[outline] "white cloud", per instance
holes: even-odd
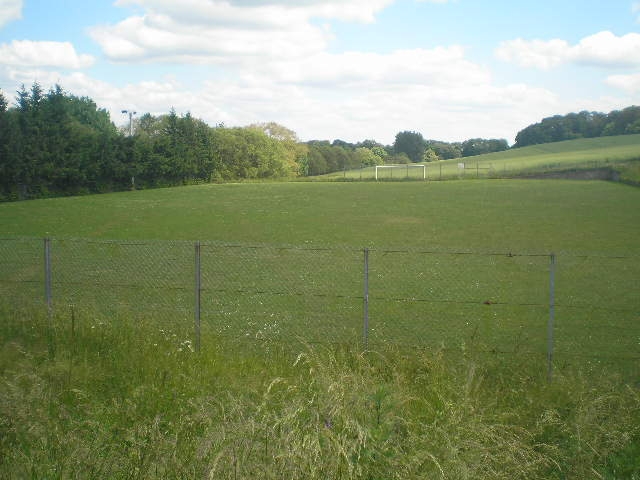
[[[256,25],[275,22],[284,26],[289,15],[306,19],[314,18],[337,19],[345,21],[373,22],[376,14],[396,0],[184,0],[179,3],[171,0],[117,0],[115,4],[119,6],[136,5],[141,6],[151,12],[164,13],[178,19],[201,23],[214,24],[234,22],[245,24],[249,23]]]
[[[326,47],[328,36],[322,29],[298,22],[285,29],[263,25],[263,28],[256,29],[249,26],[212,28],[195,25],[184,25],[165,15],[149,14],[142,17],[131,17],[115,26],[91,28],[91,35],[102,47],[106,56],[113,60],[133,62],[144,61],[227,64],[266,58],[288,57],[299,58],[322,50]]]
[[[334,54],[319,50],[306,58],[274,57],[250,64],[239,63],[231,65],[232,80],[207,80],[194,89],[174,79],[165,79],[118,86],[95,79],[83,73],[62,74],[48,70],[10,66],[3,76],[12,78],[10,84],[31,83],[35,78],[44,86],[60,83],[68,91],[93,98],[99,106],[109,109],[115,123],[125,123],[120,111],[125,108],[155,114],[167,113],[172,106],[179,113],[191,113],[213,125],[222,122],[230,126],[273,120],[296,130],[301,139],[342,139],[352,141],[373,138],[384,143],[392,143],[395,133],[406,129],[420,131],[428,138],[453,141],[474,137],[514,137],[518,130],[558,109],[558,98],[549,91],[524,85],[496,86],[487,68],[468,59],[464,48],[453,45],[428,49],[400,50],[386,54],[357,52]]]
[[[523,85],[514,85],[499,87],[488,84],[460,85],[450,88],[443,86],[436,87],[415,85],[398,88],[381,88],[367,91],[331,106],[331,111],[336,116],[349,140],[372,137],[391,144],[396,132],[409,129],[421,132],[426,138],[453,141],[480,136],[490,138],[516,135],[517,130],[530,123],[530,118],[536,118],[557,103],[555,96],[546,90],[533,88]],[[327,125],[317,124],[314,129],[327,132]]]
[[[525,67],[548,69],[567,63],[605,67],[640,67],[640,34],[632,33],[619,37],[608,31],[603,31],[585,38],[573,46],[564,40],[556,39],[547,41],[539,40],[527,40],[519,39],[502,42],[495,53],[499,59]]]
[[[22,16],[23,0],[0,0],[0,28],[12,21],[20,19]]]
[[[65,90],[79,96],[87,96],[93,99],[100,108],[105,108],[111,113],[112,119],[116,124],[122,123],[121,109],[133,109],[140,113],[147,112],[157,115],[167,113],[173,105],[177,111],[186,112],[201,103],[200,96],[202,92],[192,92],[173,79],[163,79],[156,81],[147,81],[119,86],[90,76],[83,72],[74,72],[68,73],[47,69],[11,67],[4,67],[0,65],[0,87],[6,92],[13,90],[16,85],[24,84],[28,86],[37,81],[45,90],[56,84],[60,84]],[[201,118],[210,118],[200,109]]]
[[[444,82],[419,82],[416,78],[410,82],[398,83],[372,79],[348,83],[309,84],[285,82],[280,79],[247,74],[234,81],[214,80],[205,81],[195,88],[168,77],[152,81],[132,83],[120,86],[94,78],[82,72],[62,73],[50,70],[0,66],[0,84],[7,93],[22,83],[29,85],[36,79],[45,89],[57,83],[73,94],[93,98],[99,107],[108,109],[115,124],[125,125],[127,119],[120,113],[122,109],[133,109],[140,113],[166,114],[172,106],[180,114],[189,112],[213,125],[223,122],[229,126],[240,126],[262,121],[275,121],[294,129],[302,140],[340,138],[349,142],[372,138],[390,145],[396,133],[403,130],[420,131],[427,138],[451,141],[459,141],[475,137],[506,137],[511,143],[519,130],[551,114],[585,110],[609,111],[630,105],[632,97],[571,100],[560,97],[548,90],[523,84],[496,85],[477,67],[480,73],[468,82],[462,79],[448,85]],[[389,59],[385,63],[392,65],[393,61]]]
[[[450,87],[461,84],[470,85],[490,82],[490,75],[487,69],[471,62],[465,58],[464,49],[458,46],[438,47],[430,50],[422,49],[400,50],[385,54],[357,52],[348,52],[341,54],[320,53],[297,61],[277,61],[267,64],[264,69],[258,71],[255,75],[266,75],[283,83],[322,87],[331,86],[337,89],[378,87],[382,85],[389,85],[393,86],[415,84],[425,86],[446,86]]]
[[[326,50],[332,36],[328,28],[313,22],[319,19],[336,19],[344,21],[373,22],[376,14],[395,0],[354,0],[346,1],[328,0],[287,1],[281,0],[259,1],[184,0],[180,2],[169,0],[117,0],[116,5],[123,7],[131,5],[142,7],[145,14],[132,16],[117,24],[97,26],[89,30],[91,36],[102,48],[107,57],[114,61],[133,62],[148,61],[221,64],[245,62],[265,59],[302,58]]]
[[[99,106],[109,109],[115,122],[125,124],[122,108],[159,115],[174,107],[179,114],[189,112],[213,125],[222,122],[230,126],[273,120],[296,130],[302,140],[341,138],[350,142],[370,138],[391,144],[396,132],[409,129],[423,132],[424,137],[452,141],[475,137],[507,137],[511,142],[517,131],[550,114],[589,109],[590,102],[569,103],[548,90],[524,84],[497,85],[488,68],[469,59],[464,48],[457,45],[399,50],[387,53],[349,52],[331,54],[329,48],[333,33],[320,23],[325,20],[373,22],[378,12],[395,0],[228,0],[116,0],[120,7],[134,6],[137,13],[116,24],[93,27],[90,32],[110,60],[137,64],[147,62],[200,63],[219,67],[211,79],[186,85],[171,77],[122,85],[98,80],[82,72],[67,73],[90,65],[94,58],[77,54],[72,45],[52,42],[15,42],[0,46],[0,85],[30,84],[35,78],[46,88],[57,83],[77,95],[91,96]],[[539,68],[550,68],[568,62],[602,62],[613,51],[622,52],[616,62],[635,62],[634,38],[603,32],[572,46],[562,40],[529,42],[521,39],[502,44],[500,53],[506,60]],[[619,99],[602,99],[598,105],[611,109],[630,104]],[[611,84],[624,80],[610,77]],[[446,0],[429,0],[433,3],[446,3]]]
[[[611,86],[622,90],[632,94],[636,93],[640,93],[640,73],[634,73],[636,74],[622,75],[614,75],[610,76],[606,79],[606,83]]]
[[[578,45],[572,49],[571,56],[574,61],[585,64],[619,67],[635,67],[640,66],[640,34],[636,33],[631,33],[618,37],[609,31],[604,31],[586,38],[580,41]]]
[[[544,69],[546,70],[566,62],[567,52],[570,48],[567,42],[559,39],[548,41],[537,40],[529,41],[521,39],[516,39],[510,41],[502,42],[496,51],[496,56],[501,60],[511,63],[515,63],[523,67],[530,67]]]
[[[36,41],[25,40],[21,41],[15,40],[8,44],[0,44],[0,65],[8,65],[26,67],[49,67],[71,69],[80,69],[88,67],[92,65],[95,60],[90,55],[78,54],[72,44],[68,42],[58,42]]]
[[[130,17],[119,24],[96,27],[90,32],[110,59],[120,61],[153,61],[214,64],[226,67],[236,80],[229,82],[208,80],[192,97],[177,84],[166,91],[138,88],[137,98],[142,105],[153,93],[165,102],[164,111],[173,106],[180,112],[184,108],[212,123],[224,122],[229,125],[241,125],[261,121],[274,120],[298,129],[301,138],[342,138],[352,140],[373,137],[389,142],[398,130],[410,128],[423,131],[432,138],[451,139],[451,134],[477,136],[485,133],[500,137],[520,123],[507,110],[521,113],[523,104],[541,109],[554,101],[549,91],[521,86],[494,87],[489,69],[467,59],[464,48],[456,45],[425,49],[398,50],[387,54],[359,52],[328,53],[331,32],[311,20],[330,19],[366,22],[374,20],[377,13],[395,0],[311,0],[301,1],[271,0],[218,1],[186,0],[179,4],[170,0],[118,0],[117,6],[142,6],[144,14]],[[135,87],[130,86],[121,92],[125,97]],[[435,3],[446,3],[441,0],[430,0]]]

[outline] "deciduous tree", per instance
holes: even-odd
[[[421,133],[410,131],[404,131],[398,133],[395,138],[394,151],[397,155],[403,153],[407,155],[412,162],[417,163],[422,161],[427,145]]]

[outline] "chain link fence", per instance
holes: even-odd
[[[361,343],[367,349],[383,343],[434,348],[471,349],[497,354],[524,354],[547,358],[549,367],[581,363],[623,362],[637,369],[640,362],[640,258],[635,255],[534,254],[509,252],[460,252],[412,249],[321,248],[268,245],[237,245],[213,242],[117,241],[62,239],[0,238],[0,302],[6,306],[47,305],[53,314],[72,308],[76,315],[118,316],[152,323],[160,328],[181,329],[193,338],[197,348],[206,348],[206,341],[214,336],[232,339],[287,341],[299,339],[309,343]]]

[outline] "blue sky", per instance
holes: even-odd
[[[125,124],[122,108],[162,115],[173,107],[179,113],[189,112],[211,124],[242,125],[273,120],[295,130],[301,139],[375,140],[391,144],[397,132],[404,130],[420,131],[428,139],[460,141],[473,137],[513,139],[519,130],[547,116],[583,110],[609,111],[640,103],[640,0],[540,0],[536,1],[474,0],[131,0],[56,1],[36,0],[0,0],[0,88],[10,100],[21,86],[38,81],[46,90],[57,83],[72,94],[89,96],[110,112],[116,124]]]

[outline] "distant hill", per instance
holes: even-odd
[[[591,172],[592,178],[609,178],[640,185],[640,134],[635,134],[563,141],[510,149],[506,151],[475,156],[427,163],[427,176],[429,180],[473,178],[505,178],[559,175],[565,175],[569,178],[580,178],[579,172]],[[338,172],[320,177],[325,179],[366,180],[374,178],[375,174],[374,166],[369,168]],[[399,180],[405,179],[407,174],[415,179],[423,173],[400,169],[393,172],[381,172],[381,178]]]
[[[544,119],[539,123],[528,126],[517,134],[514,148],[519,148],[525,146],[585,138],[593,138],[611,136],[636,134],[640,133],[640,106],[631,106],[620,111],[616,110],[607,114],[603,113],[583,111],[579,113],[572,113],[563,116],[558,115]]]

